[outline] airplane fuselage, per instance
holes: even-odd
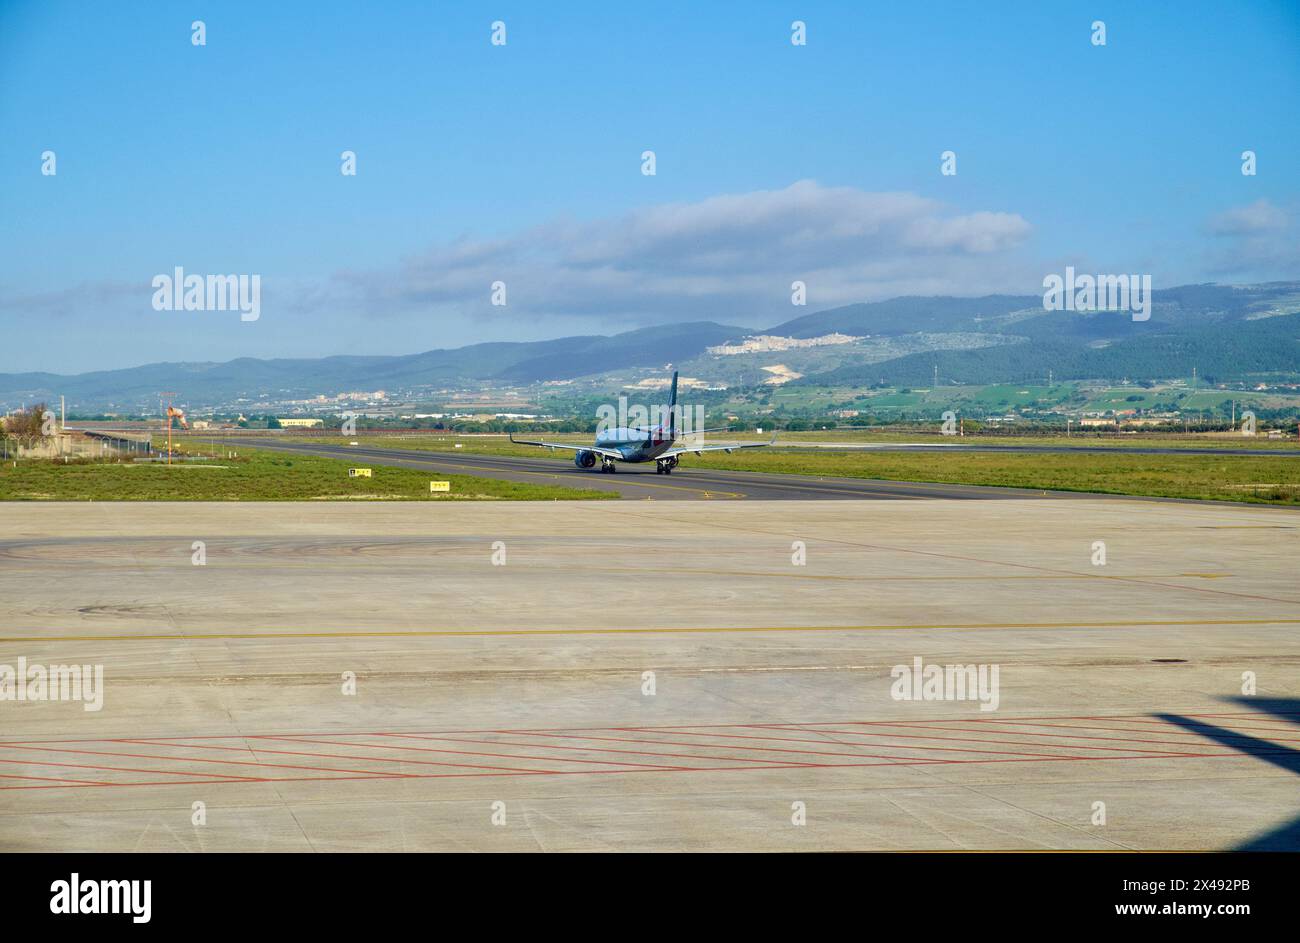
[[[654,460],[674,445],[675,437],[669,432],[661,428],[647,430],[626,428],[613,428],[602,430],[597,433],[594,444],[597,448],[615,451],[621,454],[623,461],[630,463],[640,463]]]
[[[677,440],[679,414],[677,403],[678,373],[674,371],[670,385],[670,395],[667,411],[668,419],[654,426],[599,428],[592,446],[588,447],[537,440],[519,440],[510,435],[511,443],[554,449],[573,450],[574,462],[579,468],[590,469],[599,463],[601,472],[615,472],[618,462],[639,463],[656,462],[656,474],[671,474],[684,452],[724,451],[730,453],[736,449],[759,447],[773,443],[767,443],[705,446],[701,440],[687,447],[672,448]],[[700,429],[686,434],[688,439],[707,431]]]

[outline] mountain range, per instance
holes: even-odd
[[[710,364],[733,366],[748,354],[731,358],[710,354],[707,349],[758,334],[804,339],[838,333],[867,340],[810,349],[820,352],[794,383],[841,386],[930,384],[937,372],[941,382],[967,384],[1018,382],[1053,374],[1056,379],[1158,380],[1190,375],[1194,366],[1202,379],[1222,381],[1300,375],[1300,281],[1243,286],[1189,285],[1154,292],[1150,320],[1134,322],[1126,312],[1044,311],[1041,295],[997,295],[981,297],[904,297],[819,311],[762,329],[704,321],[643,328],[610,336],[588,335],[533,342],[495,342],[402,355],[164,363],[71,375],[44,373],[0,374],[0,405],[9,409],[62,394],[75,409],[123,409],[155,405],[158,390],[177,390],[188,404],[210,405],[263,397],[279,400],[358,390],[420,391],[483,385],[516,386],[594,376],[611,371],[681,364],[706,380]],[[795,354],[768,354],[762,363],[791,361]]]

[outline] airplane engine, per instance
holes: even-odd
[[[589,451],[581,450],[574,453],[574,459],[575,465],[580,468],[590,468],[594,466],[596,462],[596,453]]]

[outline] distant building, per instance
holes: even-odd
[[[317,418],[278,418],[279,425],[284,428],[302,428],[323,427],[324,423],[323,419]]]
[[[1169,415],[1163,416],[1137,417],[1121,414],[1117,414],[1114,418],[1082,418],[1078,421],[1081,427],[1148,427],[1172,425],[1178,423],[1178,417]]]
[[[780,351],[802,348],[853,343],[862,338],[836,333],[812,338],[797,338],[769,335],[748,336],[738,344],[711,346],[706,348],[708,353],[720,356],[731,356],[748,353]]]

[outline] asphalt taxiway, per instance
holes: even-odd
[[[1027,444],[997,444],[993,442],[966,442],[959,439],[941,441],[905,443],[895,442],[864,443],[848,442],[785,441],[780,448],[787,451],[811,450],[833,452],[928,452],[1037,453],[1041,454],[1082,453],[1152,455],[1201,455],[1275,457],[1289,457],[1300,458],[1300,449],[1292,445],[1273,448],[1227,447],[1196,447],[1140,446],[1121,444],[1102,445],[1070,444],[1031,445]]]
[[[1294,581],[1300,514],[1286,509],[1096,500],[417,503],[16,503],[0,506],[0,663],[103,665],[103,710],[87,713],[78,702],[0,702],[0,850],[467,850],[1197,849],[1300,848],[1300,593]],[[926,665],[998,668],[996,711],[972,699],[898,699],[894,683],[919,658]]]
[[[1075,497],[1066,493],[1024,489],[838,477],[726,471],[691,466],[688,454],[671,476],[656,475],[654,463],[632,464],[620,463],[615,474],[606,474],[545,458],[528,458],[364,446],[335,446],[256,440],[249,446],[276,451],[289,451],[398,467],[462,473],[501,480],[617,492],[625,498],[667,500],[756,500],[935,499],[995,499]]]

